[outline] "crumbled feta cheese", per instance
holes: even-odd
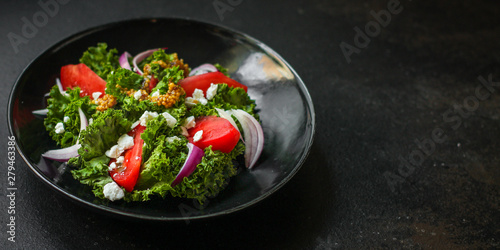
[[[113,162],[109,165],[108,170],[108,171],[112,171],[117,168],[117,164],[114,162]]]
[[[187,129],[193,128],[196,124],[194,116],[189,116],[191,117],[188,117],[185,121],[183,126]]]
[[[123,198],[124,196],[124,192],[121,187],[119,187],[117,183],[113,181],[107,184],[103,187],[103,191],[104,197],[112,201],[119,200]]]
[[[135,122],[131,125],[131,129],[133,129],[139,125],[140,124],[140,120],[139,120]]]
[[[180,140],[180,138],[176,136],[171,136],[173,137],[169,137],[165,138],[168,143],[172,143],[177,140]]]
[[[185,104],[189,107],[191,107],[195,106],[198,102],[197,100],[191,97],[187,97],[185,100]]]
[[[154,92],[151,94],[151,97],[156,97],[160,96],[160,91],[158,90]]]
[[[110,149],[105,152],[105,155],[110,158],[116,158],[120,156],[123,152],[124,150],[119,148],[118,145],[115,145],[110,148]]]
[[[171,128],[174,127],[177,122],[177,118],[176,120],[172,115],[167,112],[165,112],[161,114],[166,120],[167,121],[167,125]]]
[[[66,115],[63,119],[63,122],[66,123],[71,119],[67,116]]]
[[[128,135],[129,134],[125,134],[121,136],[120,137],[117,142],[117,145],[112,146],[110,149],[105,152],[105,155],[110,158],[114,158],[120,158],[124,151],[133,147],[134,143],[134,139],[133,137]],[[121,162],[116,161],[119,163],[123,162],[123,159],[120,159]]]
[[[102,94],[102,92],[93,92],[92,95],[93,99],[95,100],[99,98]]]
[[[198,100],[202,105],[206,105],[208,103],[207,99],[203,98],[202,99],[198,99]]]
[[[91,117],[88,121],[88,125],[91,125],[93,123],[93,119]]]
[[[198,133],[197,131],[193,137],[193,142],[197,142],[198,141],[202,138],[203,132],[203,130],[199,130]]]
[[[207,89],[206,94],[206,99],[210,100],[214,98],[213,97],[217,94],[217,89],[218,85],[216,84],[211,83],[210,87]]]
[[[122,164],[124,161],[124,156],[119,156],[116,160],[116,164]]]
[[[193,93],[193,95],[192,93],[193,98],[198,99],[204,98],[204,95],[203,90],[198,89],[196,88]]]
[[[134,139],[133,137],[128,135],[129,134],[124,134],[118,139],[117,144],[119,148],[125,150],[133,147],[134,145]]]
[[[208,104],[207,103],[207,99],[205,99],[203,91],[199,89],[195,89],[193,93],[193,98],[194,98],[199,101],[199,103],[203,104],[204,105]]]
[[[139,90],[134,93],[134,97],[137,101],[138,100],[142,97],[142,93],[141,90]]]
[[[189,135],[188,131],[187,131],[186,127],[182,126],[181,127],[181,135],[185,136],[186,137],[190,136]]]
[[[157,117],[158,115],[158,113],[157,112],[153,112],[145,111],[141,117],[140,116],[139,122],[140,120],[140,125],[145,126],[146,126],[148,121],[153,119]]]
[[[56,134],[60,134],[65,132],[64,126],[62,122],[60,122],[56,124],[55,128],[55,132]]]
[[[204,96],[204,95],[203,91],[199,89],[195,89],[192,97],[187,97],[185,101],[186,105],[190,106],[190,107],[195,105],[199,103],[203,105],[206,105],[208,101],[207,100]]]

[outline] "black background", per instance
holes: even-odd
[[[370,30],[373,37],[355,42],[357,27],[363,31],[376,20],[371,13],[388,9],[388,1],[248,1],[88,1],[66,0],[48,21],[24,44],[13,46],[8,37],[13,33],[22,36],[23,20],[30,20],[45,10],[35,1],[2,1],[0,9],[0,80],[1,116],[6,121],[0,124],[0,179],[0,248],[15,249],[173,248],[318,249],[343,248],[494,248],[499,246],[499,226],[500,145],[497,139],[500,135],[500,83],[486,90],[478,78],[500,82],[500,3],[491,0],[473,1],[399,1],[399,13],[393,13],[385,26]],[[206,220],[160,223],[128,221],[93,212],[70,201],[53,191],[35,177],[19,156],[16,160],[16,243],[8,242],[7,154],[8,150],[7,103],[10,91],[17,77],[34,58],[56,42],[82,30],[111,22],[144,17],[182,17],[223,25],[251,35],[277,51],[302,77],[314,101],[317,123],[315,140],[308,158],[299,173],[279,191],[256,205],[234,214]],[[348,61],[341,49],[343,43],[357,48]],[[213,3],[223,3],[230,8],[224,12],[216,9]],[[403,163],[412,159],[414,164],[409,167]],[[441,131],[440,141],[432,132]]]

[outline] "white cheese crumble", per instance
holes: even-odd
[[[203,91],[199,89],[195,89],[193,93],[193,98],[194,98],[199,101],[199,103],[203,104],[204,105],[208,104],[207,103],[207,99],[205,99]]]
[[[134,97],[137,101],[138,100],[142,97],[142,93],[141,90],[139,90],[134,93]]]
[[[176,136],[171,136],[173,137],[169,137],[165,138],[168,143],[172,143],[177,140],[180,140],[180,138]]]
[[[195,101],[195,99],[191,97],[187,97],[185,100],[185,104],[189,107],[193,107],[194,106],[198,103],[196,99]]]
[[[174,127],[177,122],[177,118],[176,120],[172,115],[167,112],[165,112],[161,114],[166,120],[167,121],[167,125],[171,128]]]
[[[108,171],[112,171],[117,168],[117,164],[114,162],[113,162],[109,165],[108,170]]]
[[[125,134],[121,136],[120,137],[117,142],[117,145],[112,146],[110,149],[105,152],[105,155],[110,158],[119,158],[122,153],[127,149],[131,149],[134,145],[134,141],[133,137],[128,135],[129,134]]]
[[[195,89],[193,93],[193,97],[187,97],[185,101],[186,105],[191,107],[199,103],[203,105],[206,105],[208,101],[207,100],[204,96],[204,95],[203,91],[199,89]]]
[[[124,156],[119,156],[116,160],[116,164],[122,164],[124,161]]]
[[[140,124],[140,120],[139,120],[135,122],[131,125],[131,129],[133,129],[139,125]]]
[[[110,164],[108,168],[108,171],[112,171],[116,169],[117,168],[122,166],[124,161],[124,156],[118,156],[120,157],[116,158],[116,161],[111,163]]]
[[[204,94],[202,90],[196,88],[193,93],[193,98],[198,99],[204,98]]]
[[[102,94],[101,92],[93,92],[92,95],[93,99],[95,100],[99,98]]]
[[[71,119],[67,116],[66,115],[63,119],[63,122],[66,123]]]
[[[115,145],[110,148],[110,149],[105,152],[105,155],[110,158],[116,158],[120,156],[120,155],[125,151],[118,146],[119,145]]]
[[[140,120],[140,125],[145,126],[147,125],[147,122],[157,117],[158,115],[158,113],[157,112],[153,112],[145,111],[141,117],[140,116],[139,122]]]
[[[129,134],[124,134],[119,138],[117,143],[118,147],[124,150],[131,148],[134,146],[134,139],[133,137],[128,135]]]
[[[203,130],[199,130],[198,133],[197,131],[193,137],[193,142],[197,142],[198,141],[202,138],[203,132]]]
[[[186,127],[182,126],[181,127],[181,131],[182,129],[181,134],[182,135],[186,137],[190,136],[189,135],[189,134]]]
[[[154,92],[151,94],[151,97],[156,97],[160,96],[160,91],[158,90]]]
[[[55,132],[56,134],[60,134],[65,132],[64,126],[62,122],[60,122],[56,124],[55,128]]]
[[[123,198],[124,197],[124,193],[122,189],[118,185],[117,183],[113,181],[107,184],[103,187],[103,191],[104,197],[112,201],[119,200]]]
[[[211,83],[210,87],[207,89],[206,94],[206,99],[210,100],[214,98],[213,97],[217,94],[217,89],[218,85],[216,84]]]
[[[189,129],[195,127],[196,124],[194,116],[189,116],[185,121],[183,125],[186,129]]]
[[[93,118],[90,118],[88,121],[88,125],[91,125],[93,122]]]

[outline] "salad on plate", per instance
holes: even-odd
[[[202,204],[208,199],[215,196],[226,187],[231,177],[237,175],[241,164],[250,169],[254,167],[263,149],[264,138],[255,103],[247,93],[247,86],[229,77],[225,68],[218,64],[204,64],[192,69],[175,53],[168,53],[162,48],[148,50],[133,56],[126,52],[119,54],[117,50],[108,48],[107,43],[100,43],[85,51],[77,64],[61,66],[60,77],[50,91],[46,109],[33,111],[35,114],[44,115],[44,126],[60,149],[46,151],[42,156],[47,160],[66,162],[73,177],[81,183],[89,186],[96,197],[112,201],[121,200],[128,202],[149,200],[154,197],[176,197],[194,199]]]

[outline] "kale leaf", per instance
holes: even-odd
[[[116,144],[117,141],[120,136],[130,131],[131,129],[132,122],[125,117],[123,111],[114,109],[108,109],[103,112],[96,113],[93,117],[93,122],[84,130],[80,133],[80,144],[82,145],[78,152],[81,158],[86,161],[96,157],[104,155],[106,151]]]
[[[63,148],[71,146],[75,144],[78,138],[80,131],[80,118],[78,108],[81,107],[82,111],[89,117],[96,112],[96,105],[90,103],[90,99],[88,96],[82,97],[79,96],[80,90],[79,88],[70,89],[66,91],[67,96],[63,95],[59,90],[57,86],[55,86],[51,89],[47,107],[48,111],[47,116],[44,120],[45,127],[54,141]],[[62,123],[64,127],[64,133],[56,133],[55,128],[58,123]]]
[[[93,71],[102,78],[105,79],[110,72],[120,67],[117,54],[119,52],[115,49],[107,49],[107,43],[98,43],[96,47],[89,47],[87,51],[85,51],[80,59],[80,62],[86,65]]]

